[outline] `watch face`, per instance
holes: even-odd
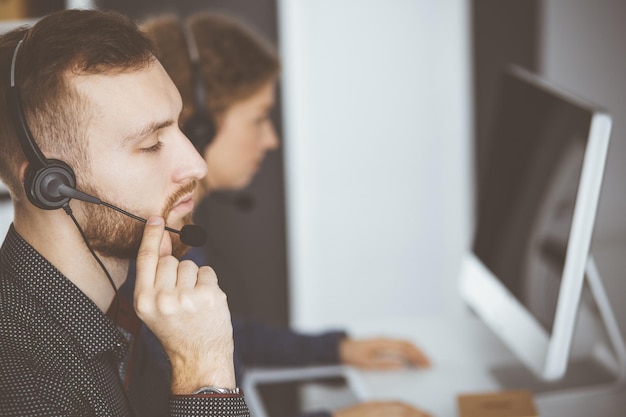
[[[229,389],[229,388],[206,387],[205,387],[204,387],[195,391],[193,394],[197,395],[198,394],[240,394],[240,389],[238,388]]]

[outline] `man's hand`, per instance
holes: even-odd
[[[235,388],[235,381],[233,359],[233,340],[231,319],[225,295],[218,286],[216,274],[211,268],[206,266],[199,268],[191,261],[180,262],[171,255],[171,242],[168,234],[164,233],[164,220],[159,217],[150,217],[147,222],[137,259],[137,272],[134,299],[137,314],[153,332],[161,342],[170,359],[172,366],[172,394],[189,394],[203,386],[213,386],[227,388]]]
[[[431,415],[425,412],[419,410],[409,405],[404,404],[400,402],[390,401],[388,402],[367,402],[333,412],[333,417],[431,417]]]
[[[398,369],[406,366],[425,367],[430,367],[430,361],[423,352],[410,342],[401,340],[382,338],[363,340],[357,340],[346,338],[340,343],[339,352],[342,363],[365,369]]]

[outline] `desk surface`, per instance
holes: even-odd
[[[433,362],[433,368],[422,370],[407,369],[398,372],[364,371],[349,368],[347,372],[350,383],[359,398],[363,400],[380,399],[397,399],[410,403],[439,417],[458,417],[456,399],[458,394],[494,391],[504,389],[490,371],[495,368],[521,365],[513,355],[481,321],[472,317],[443,317],[436,316],[356,324],[349,329],[352,336],[357,337],[379,336],[384,328],[384,336],[403,337],[411,340],[423,349]],[[611,417],[624,416],[626,405],[626,387],[587,389],[569,393],[538,394],[534,397],[540,417],[565,416],[571,417],[586,416]]]

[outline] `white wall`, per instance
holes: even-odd
[[[291,323],[302,329],[322,328],[375,318],[459,311],[456,283],[460,254],[469,245],[471,148],[469,3],[465,0],[433,1],[429,0],[279,0],[280,45],[284,68],[282,79],[290,273]]]
[[[5,201],[0,201],[0,242],[4,241],[4,237],[13,219],[13,206],[10,200]],[[0,183],[0,194],[4,194],[8,192],[4,184]]]
[[[13,206],[11,201],[0,201],[0,242],[3,242],[7,231],[13,220]],[[11,21],[0,21],[0,34],[7,32],[19,26],[29,24],[27,25],[33,24],[35,20],[13,20]],[[0,193],[4,194],[4,193],[8,192],[5,185],[0,182]]]
[[[626,29],[626,2],[619,0],[543,0],[542,52],[541,57],[543,75],[548,79],[606,108],[613,115],[613,127],[603,187],[598,210],[596,226],[591,250],[596,259],[610,298],[624,334],[626,334],[626,304],[623,300],[626,289],[625,273],[626,269],[626,155],[626,55],[625,51]]]
[[[9,228],[9,227],[13,220],[13,205],[9,202],[0,202],[0,242],[4,241],[4,238]]]
[[[80,9],[92,9],[96,7],[96,1],[94,0],[66,0],[66,8],[69,9],[75,8]]]

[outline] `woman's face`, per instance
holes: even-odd
[[[219,121],[216,136],[206,150],[203,155],[208,167],[208,172],[204,180],[206,190],[238,190],[248,185],[260,167],[266,152],[275,149],[279,146],[279,141],[269,114],[274,105],[275,99],[275,86],[276,82],[272,80],[251,96],[235,103],[227,109]]]

